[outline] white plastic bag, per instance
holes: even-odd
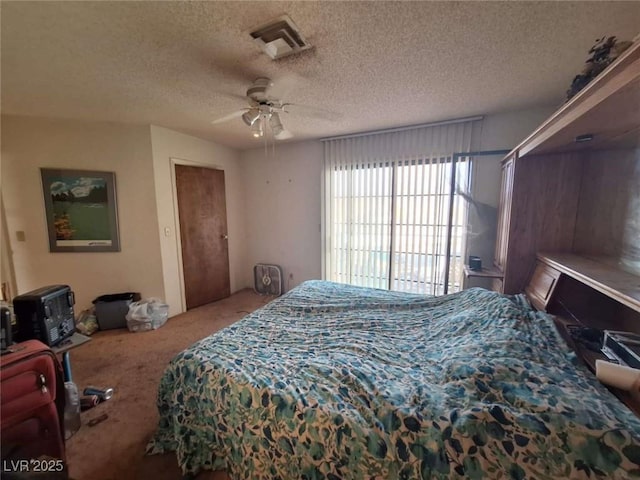
[[[136,302],[132,302],[129,306],[129,310],[126,316],[128,329],[132,332],[146,331],[158,328],[165,324],[168,318],[169,306],[156,298],[149,298]]]

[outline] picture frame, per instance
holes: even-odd
[[[41,174],[50,252],[113,252],[120,251],[116,197],[115,172],[41,168]]]

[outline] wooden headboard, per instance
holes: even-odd
[[[593,257],[564,253],[542,253],[537,256],[536,267],[525,290],[533,305],[538,309],[562,317],[567,321],[601,329],[632,331],[640,334],[640,277],[623,269],[617,264],[612,264],[610,257]]]
[[[569,345],[591,370],[595,372],[596,359],[606,359],[602,353],[585,347],[574,341],[568,329],[568,325],[576,324],[602,330],[618,330],[634,332],[640,334],[640,277],[634,274],[621,269],[619,264],[611,264],[611,257],[587,257],[574,254],[538,254],[535,270],[525,290],[532,304],[538,309],[552,314],[559,332]],[[640,398],[622,390],[610,388],[611,392],[630,408],[640,418]]]

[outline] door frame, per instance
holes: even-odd
[[[180,292],[181,311],[186,313],[186,299],[182,253],[180,222],[177,193],[176,172],[176,165],[204,168],[215,170],[220,170],[224,172],[224,168],[219,165],[205,163],[172,157],[170,157],[171,184],[174,219],[174,233],[176,241],[176,252],[179,278]],[[226,174],[225,176],[225,185],[226,183]],[[225,202],[226,200],[226,192],[225,194]]]
[[[18,292],[13,255],[13,246],[10,237],[3,197],[0,195],[0,285],[7,285],[8,298],[2,298],[5,291],[0,292],[0,298],[10,303]]]

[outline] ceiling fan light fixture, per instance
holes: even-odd
[[[251,126],[253,126],[255,122],[259,119],[260,115],[260,113],[258,109],[250,109],[250,110],[246,112],[242,115],[242,119],[246,125]]]
[[[264,132],[262,119],[261,119],[259,115],[258,116],[251,126],[252,133],[255,138],[259,138],[263,136]]]
[[[270,125],[273,132],[274,136],[277,136],[282,133],[284,129],[282,124],[278,113],[273,113],[271,116],[270,121]]]

